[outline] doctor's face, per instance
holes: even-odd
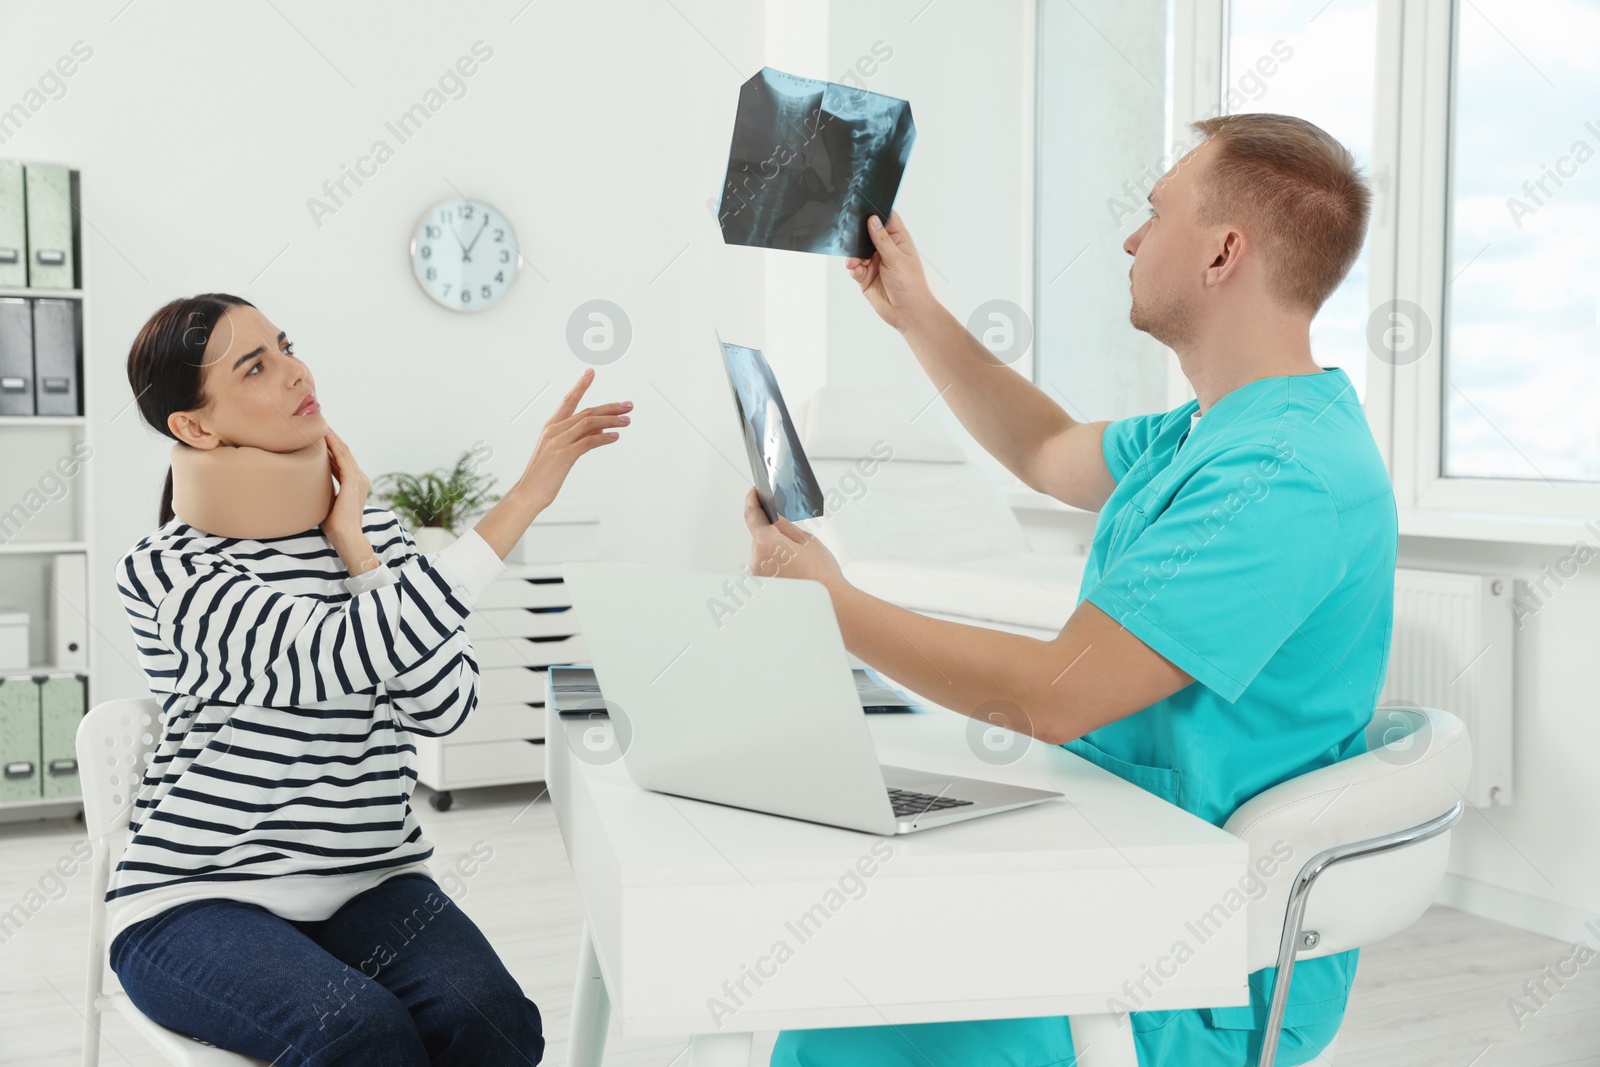
[[[223,445],[256,447],[277,452],[292,452],[321,440],[329,430],[315,397],[315,381],[306,364],[295,356],[293,342],[255,307],[234,306],[216,322],[206,343],[202,373],[202,393],[207,399],[203,407],[169,416],[168,425],[183,442],[206,450]]]
[[[1197,181],[1201,176],[1214,146],[1208,142],[1189,152],[1156,182],[1149,196],[1149,217],[1124,243],[1124,249],[1134,260],[1129,272],[1132,301],[1130,320],[1133,326],[1178,350],[1192,343],[1198,332],[1198,318],[1204,273],[1209,261],[1206,242],[1211,228],[1197,225]]]

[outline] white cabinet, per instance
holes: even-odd
[[[454,789],[542,781],[544,773],[544,729],[545,675],[549,665],[587,662],[587,654],[558,564],[508,564],[507,572],[485,591],[466,623],[480,670],[478,703],[461,726],[440,738],[411,735],[418,751],[418,781],[434,790],[433,807],[444,811],[450,806]]]

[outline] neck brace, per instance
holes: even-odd
[[[207,451],[176,441],[169,452],[173,479],[172,509],[175,515],[190,526],[215,536],[257,540],[298,534],[319,526],[329,514],[335,495],[325,437],[293,452],[281,453],[250,446],[219,446]]]

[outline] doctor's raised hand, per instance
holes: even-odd
[[[819,539],[803,531],[793,523],[780,515],[776,524],[770,522],[762,508],[756,491],[753,487],[745,496],[744,517],[752,537],[750,571],[758,578],[780,577],[813,580],[822,583],[834,597],[847,586],[837,560]]]
[[[876,312],[890,325],[902,331],[914,323],[924,310],[937,304],[925,277],[919,253],[898,213],[891,210],[886,228],[877,215],[869,217],[868,230],[876,250],[870,258],[847,257],[844,264]]]

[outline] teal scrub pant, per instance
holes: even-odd
[[[1066,1017],[1027,1018],[791,1031],[781,1032],[771,1058],[770,1067],[1072,1067],[1076,1063]],[[1255,1030],[1211,1028],[1196,1010],[1133,1013],[1135,1043],[1140,1067],[1256,1067],[1262,1034]],[[1308,1026],[1283,1028],[1276,1062],[1281,1067],[1312,1063],[1335,1037],[1343,1016]]]

